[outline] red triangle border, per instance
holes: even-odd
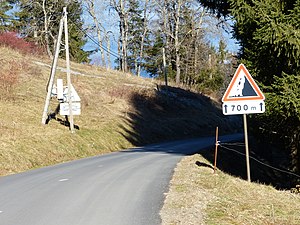
[[[235,73],[222,99],[222,102],[238,101],[259,100],[264,100],[265,98],[265,97],[252,77],[246,67],[242,64],[240,64]],[[254,90],[257,94],[258,96],[239,97],[235,97],[229,98],[229,94],[231,91],[241,71],[242,71],[245,73],[246,77]]]

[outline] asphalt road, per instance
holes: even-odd
[[[27,172],[0,178],[0,225],[128,225],[152,225],[161,224],[159,213],[164,201],[164,195],[168,190],[168,186],[175,167],[178,161],[185,155],[191,154],[214,144],[214,138],[202,138],[185,141],[179,141],[153,145],[75,161],[44,168],[33,170]],[[241,138],[241,135],[221,137],[221,142]]]

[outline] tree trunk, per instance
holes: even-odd
[[[167,70],[166,65],[166,58],[165,49],[163,46],[163,52],[162,50],[163,58],[163,71],[165,82],[165,86],[168,86]]]
[[[44,21],[44,31],[45,35],[46,47],[47,53],[50,58],[53,58],[53,54],[50,47],[49,36],[49,29],[48,31],[49,26],[48,15],[46,9],[46,0],[43,0],[42,7],[43,7]]]
[[[125,9],[125,4],[126,0],[119,0],[117,3],[116,0],[113,0],[111,3],[113,7],[119,16],[120,20],[119,22],[120,36],[119,43],[118,41],[119,50],[120,70],[124,71],[122,72],[126,72],[128,71],[127,60],[127,54],[128,34],[128,18],[127,13]]]
[[[175,45],[176,63],[176,84],[178,85],[180,82],[181,71],[179,70],[181,69],[180,66],[181,61],[180,60],[180,50],[179,33],[179,28],[181,12],[182,0],[178,0],[177,5],[175,17],[175,32],[174,37]]]
[[[97,35],[99,46],[101,57],[101,65],[104,67],[106,67],[106,63],[105,58],[103,47],[103,43],[102,39],[100,23],[96,16],[95,11],[95,4],[94,0],[87,0],[88,7],[89,7],[88,11],[91,16],[93,19],[95,26],[97,34]]]
[[[128,34],[128,21],[127,14],[125,11],[125,0],[120,0],[119,4],[117,8],[117,11],[119,15],[120,19],[120,24],[121,42],[121,51],[122,57],[121,55],[122,61],[122,68],[121,68],[123,72],[127,72],[128,71],[127,60],[127,52]]]
[[[120,18],[120,28],[121,38],[119,44],[120,42],[120,46],[121,60],[121,68],[122,72],[125,72],[125,63],[126,65],[125,61],[126,57],[125,59],[125,53],[124,48],[125,48],[126,50],[126,45],[125,43],[125,47],[124,47],[125,33],[125,28],[123,16],[121,13]]]
[[[110,53],[110,47],[111,49],[110,44],[110,37],[109,35],[110,31],[108,31],[105,36],[107,45],[107,51],[108,49],[107,54],[107,68],[108,70],[112,68],[111,66]]]
[[[133,54],[134,60],[134,70],[136,75],[138,75],[138,60],[139,60],[137,55],[136,52]]]
[[[170,69],[171,65],[171,60],[169,44],[170,42],[170,32],[168,24],[169,24],[169,20],[170,16],[167,7],[167,1],[165,0],[163,0],[163,7],[161,7],[162,18],[163,22],[163,35],[164,43],[162,47],[163,57],[164,70],[165,82],[167,87],[167,75],[168,77],[167,65]]]
[[[141,39],[140,51],[139,58],[138,68],[137,72],[137,76],[140,76],[141,70],[141,61],[144,55],[144,44],[145,40],[148,30],[148,18],[147,14],[148,10],[147,12],[148,6],[148,0],[145,0],[144,11],[144,18],[143,29],[143,33]]]
[[[128,72],[128,66],[127,53],[128,37],[128,22],[127,13],[125,13],[124,7],[123,10],[124,18],[123,16],[124,22],[124,38],[122,42],[122,48],[124,67],[124,72]]]

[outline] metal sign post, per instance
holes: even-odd
[[[224,115],[243,115],[244,129],[245,146],[246,154],[247,178],[249,182],[251,181],[250,172],[249,150],[248,143],[247,120],[246,115],[248,114],[261,113],[265,112],[265,106],[264,102],[265,98],[263,94],[246,68],[243,64],[240,64],[233,77],[222,99],[223,104],[222,107]]]
[[[248,138],[247,125],[247,121],[246,114],[243,114],[244,128],[244,136],[245,142],[246,158],[247,174],[247,179],[250,183],[251,182],[250,167],[249,153]]]

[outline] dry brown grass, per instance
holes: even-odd
[[[129,106],[126,101],[112,93],[125,83],[152,85],[149,81],[116,72],[108,72],[98,67],[81,65],[72,63],[72,69],[87,74],[96,75],[92,77],[77,75],[72,76],[73,83],[82,100],[82,115],[74,117],[75,123],[81,128],[74,134],[70,134],[69,129],[53,119],[48,125],[41,125],[41,119],[46,93],[46,86],[50,71],[49,67],[34,63],[39,61],[49,64],[51,60],[44,58],[36,58],[18,53],[8,48],[0,48],[0,61],[3,69],[0,75],[0,86],[2,81],[5,88],[1,86],[0,111],[0,175],[6,175],[52,164],[109,152],[133,146],[124,137],[124,130],[120,127],[124,122],[125,113]],[[56,99],[51,99],[50,111],[54,111],[58,103]],[[57,75],[66,81],[66,74],[58,70]],[[64,61],[60,60],[59,67],[65,67]],[[58,116],[61,121],[65,117]]]
[[[214,131],[216,125],[221,126],[228,132],[232,131],[228,125],[227,119],[222,117],[221,111],[208,97],[190,92],[181,88],[171,87],[166,91],[160,87],[158,92],[156,82],[151,79],[140,78],[127,74],[94,66],[71,63],[72,77],[72,82],[81,98],[81,115],[74,118],[75,124],[80,128],[75,134],[71,134],[66,126],[62,125],[65,118],[58,115],[55,120],[51,120],[48,125],[42,125],[41,120],[46,94],[46,85],[49,79],[51,60],[42,56],[36,57],[29,55],[23,55],[8,48],[0,48],[0,61],[4,71],[7,75],[5,80],[12,78],[15,73],[17,78],[5,92],[4,87],[0,100],[0,176],[66,161],[105,153],[143,144],[196,136],[209,135]],[[66,85],[65,60],[59,60],[56,78],[63,78]],[[51,99],[49,113],[54,112],[58,104],[57,99]]]
[[[248,225],[256,224],[259,225],[263,224],[270,225],[293,225],[300,224],[300,195],[294,194],[288,191],[279,191],[270,186],[255,183],[251,183],[218,171],[217,174],[213,174],[212,164],[200,155],[194,155],[184,159],[179,163],[171,182],[171,186],[161,213],[164,224],[207,224],[230,225],[235,224],[239,225],[243,224]]]

